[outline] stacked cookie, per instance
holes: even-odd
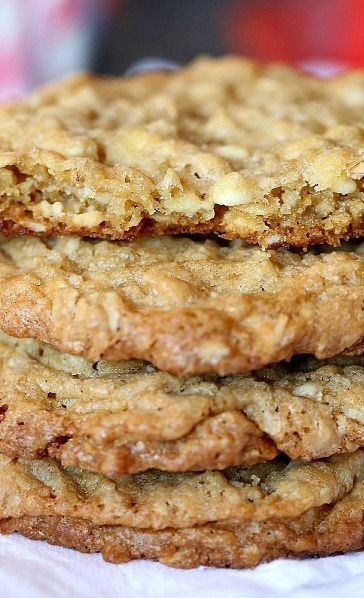
[[[281,66],[260,67],[244,59],[201,59],[180,71],[114,79],[78,76],[35,92],[26,99],[1,107],[0,117],[0,279],[0,529],[89,552],[100,552],[112,563],[147,557],[178,567],[205,565],[244,567],[277,557],[325,554],[362,548],[364,526],[364,247],[359,240],[364,234],[364,73],[353,73],[328,82],[310,78]]]

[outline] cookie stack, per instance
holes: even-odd
[[[180,71],[111,79],[80,75],[43,89],[0,109],[0,326],[0,529],[88,552],[101,552],[106,560],[119,562],[148,557],[178,567],[205,565],[244,567],[278,557],[328,554],[364,547],[364,308],[364,220],[364,74],[356,72],[325,82],[277,65],[262,67],[240,58],[200,59]]]

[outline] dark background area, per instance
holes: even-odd
[[[94,60],[94,70],[120,75],[131,64],[146,56],[167,58],[183,64],[202,52],[215,55],[228,52],[234,52],[264,60],[281,60],[294,63],[316,60],[326,60],[356,66],[364,64],[364,0],[107,0],[113,3],[113,10],[107,25],[100,34]]]
[[[220,54],[225,50],[221,37],[219,24],[227,3],[223,0],[133,0],[118,3],[108,27],[103,33],[95,63],[96,71],[117,74],[122,72],[134,62],[147,56],[167,58],[177,62],[187,62],[199,53]]]

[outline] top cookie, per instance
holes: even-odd
[[[364,72],[354,72],[333,80],[319,80],[278,65],[262,67],[241,58],[228,57],[217,59],[202,58],[174,73],[152,73],[123,78],[102,78],[80,75],[33,93],[27,99],[9,104],[0,109],[0,226],[8,234],[28,232],[43,235],[56,233],[125,239],[144,233],[215,232],[227,238],[241,238],[265,247],[282,246],[305,247],[314,243],[339,244],[340,240],[364,235],[364,196],[362,188],[364,173],[364,135],[363,130]]]

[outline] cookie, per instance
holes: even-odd
[[[133,558],[151,558],[176,567],[207,565],[238,567],[251,567],[261,562],[284,556],[298,557],[347,551],[363,547],[364,462],[363,451],[306,465],[278,461],[248,469],[232,469],[224,473],[210,472],[202,474],[164,474],[152,472],[138,476],[126,476],[113,482],[80,470],[62,470],[51,461],[14,461],[0,456],[0,532],[7,533],[17,531],[33,539],[40,539],[86,552],[103,552],[103,557],[112,562],[124,562]]]
[[[8,234],[30,233],[35,235],[68,234],[127,240],[143,233],[158,234],[189,232],[214,232],[230,239],[238,238],[267,247],[282,246],[306,247],[318,243],[340,244],[340,240],[364,235],[364,214],[363,187],[364,165],[362,122],[364,74],[360,70],[331,80],[320,80],[276,64],[263,67],[238,57],[202,58],[175,72],[142,74],[134,77],[108,78],[80,75],[41,89],[0,109],[0,226]]]
[[[129,474],[110,479],[85,469],[72,467],[62,468],[54,459],[14,459],[0,455],[0,518],[32,516],[54,516],[76,517],[91,521],[96,525],[120,525],[153,530],[199,526],[210,522],[227,520],[256,521],[293,519],[315,508],[335,502],[351,491],[357,480],[362,480],[364,473],[364,450],[360,449],[352,454],[342,455],[308,463],[281,458],[247,468],[240,467],[217,471],[175,473],[152,470],[137,474]]]
[[[359,358],[341,358],[341,366],[330,365],[308,359],[300,364],[300,369],[278,366],[248,374],[221,378],[216,376],[194,377],[179,377],[157,371],[146,363],[128,362],[122,363],[100,362],[93,364],[83,359],[60,353],[48,346],[29,341],[10,339],[3,336],[0,343],[0,452],[14,457],[41,458],[51,456],[67,466],[79,466],[113,477],[126,473],[140,472],[152,468],[170,471],[200,471],[206,469],[222,469],[234,465],[248,465],[271,460],[281,451],[293,459],[313,460],[339,453],[352,452],[364,445],[364,360]]]
[[[257,246],[247,247],[238,242],[223,245],[211,240],[198,241],[185,238],[146,238],[129,242],[94,241],[65,237],[44,240],[27,237],[0,241],[0,329],[12,336],[33,338],[53,345],[63,352],[76,354],[94,361],[140,359],[149,361],[161,370],[186,374],[214,372],[223,375],[251,370],[303,353],[311,353],[321,360],[351,349],[362,353],[364,334],[364,250],[361,244],[332,251],[297,253],[284,249],[263,251]]]

